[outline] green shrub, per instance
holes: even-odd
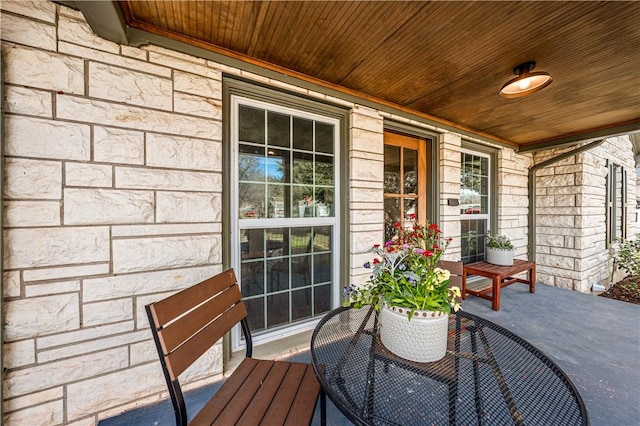
[[[614,261],[617,268],[625,271],[631,275],[640,275],[640,234],[636,234],[635,238],[629,239],[618,239],[616,242],[616,253],[614,257]]]

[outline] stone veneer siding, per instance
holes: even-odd
[[[101,419],[168,397],[143,306],[222,270],[222,122],[222,74],[235,75],[338,105],[350,110],[349,147],[349,210],[350,274],[353,283],[364,283],[368,274],[361,266],[369,257],[368,249],[383,238],[383,132],[386,119],[439,133],[440,223],[445,235],[455,237],[446,258],[459,259],[459,209],[446,205],[446,198],[458,198],[461,136],[426,124],[202,59],[154,46],[139,48],[118,45],[95,36],[80,13],[47,1],[2,1],[2,47],[5,90],[4,270],[2,287],[5,313],[3,366],[7,372],[3,382],[5,425],[95,425]],[[499,152],[499,225],[515,237],[519,256],[526,256],[526,171],[531,159],[504,148]],[[222,345],[218,345],[186,373],[187,390],[222,378]]]
[[[594,283],[608,284],[612,270],[611,254],[606,246],[606,186],[607,172],[606,161],[609,160],[624,167],[628,174],[628,237],[635,235],[635,161],[629,136],[621,136],[608,139],[598,147],[538,170],[537,175],[536,217],[537,233],[537,280],[542,283],[583,292],[589,292]],[[568,150],[566,148],[536,154],[537,164]]]

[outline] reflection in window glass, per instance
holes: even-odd
[[[400,198],[384,198],[384,217],[385,215],[384,232],[385,242],[390,240],[394,236],[396,235],[396,230],[394,226],[396,223],[400,223]]]
[[[400,194],[400,169],[400,147],[388,145],[385,145],[384,150],[384,193]]]
[[[295,117],[294,116],[293,127],[293,148],[298,150],[313,151],[313,121],[311,120]]]
[[[266,185],[262,184],[240,183],[239,186],[239,212],[240,218],[247,218],[252,219],[265,217],[265,195]]]
[[[404,149],[403,154],[404,192],[406,194],[416,194],[418,182],[417,183],[418,171],[418,158],[416,150]]]
[[[481,261],[485,259],[485,242],[487,230],[487,221],[482,219],[478,220],[461,220],[461,259],[464,264],[472,263],[477,261]]]

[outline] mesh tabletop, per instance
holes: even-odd
[[[579,393],[568,378],[557,365],[529,343],[503,328],[485,319],[463,312],[449,315],[449,336],[447,354],[439,362],[417,363],[400,358],[389,352],[379,340],[377,313],[368,307],[360,309],[339,308],[329,313],[317,326],[311,340],[312,361],[324,390],[337,407],[351,420],[357,424],[402,425],[588,425],[587,413]]]

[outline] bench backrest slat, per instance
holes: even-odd
[[[152,319],[151,326],[155,328],[170,377],[173,381],[235,325],[247,316],[247,311],[241,300],[241,295],[234,272],[230,269],[218,275],[148,306]]]

